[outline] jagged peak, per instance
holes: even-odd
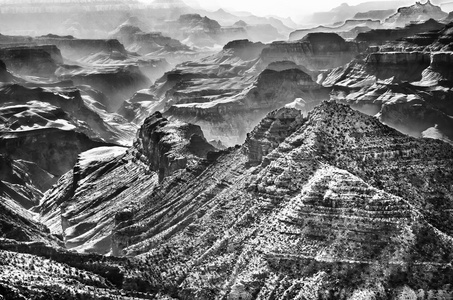
[[[158,111],[145,119],[144,123],[138,131],[136,139],[134,143],[134,147],[137,152],[137,156],[143,161],[147,163],[152,171],[158,172],[160,180],[177,170],[182,169],[195,164],[201,159],[206,158],[207,153],[216,150],[212,145],[207,142],[200,127],[197,125],[175,121],[171,122],[167,119]]]

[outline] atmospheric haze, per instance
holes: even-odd
[[[356,0],[347,1],[341,0],[306,1],[284,0],[276,1],[264,0],[266,1],[257,0],[184,0],[185,3],[193,7],[199,6],[208,10],[226,9],[232,11],[246,11],[261,16],[275,15],[283,17],[298,17],[315,12],[328,11],[345,3],[351,6],[366,2],[393,2],[395,1],[381,0],[366,1]],[[430,2],[434,3],[441,3],[447,1],[440,0]],[[150,3],[155,0],[141,0],[144,2]],[[413,1],[402,1],[408,3]]]

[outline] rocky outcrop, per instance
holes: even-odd
[[[322,70],[337,67],[345,64],[351,61],[359,52],[359,47],[356,43],[347,42],[337,34],[333,33],[310,33],[300,40],[291,42],[276,42],[272,43],[262,51],[261,59],[268,64],[272,62],[286,60],[295,62],[297,64],[302,65],[311,70]]]
[[[134,143],[134,146],[153,171],[158,173],[160,180],[178,170],[183,169],[195,163],[197,159],[204,158],[209,151],[216,150],[205,139],[200,127],[192,124],[175,124],[169,123],[158,111],[145,120],[137,135],[137,139]]]

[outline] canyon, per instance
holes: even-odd
[[[326,12],[315,13],[302,25],[286,17],[257,15],[220,8],[209,10],[191,0],[156,0],[150,3],[118,0],[0,0],[0,299],[361,299],[449,299],[453,297],[453,117],[452,94],[453,30],[447,2],[378,1],[351,5],[346,3]]]

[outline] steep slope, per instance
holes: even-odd
[[[132,148],[112,147],[101,147],[82,153],[79,157],[73,171],[64,175],[54,189],[48,192],[40,205],[39,209],[41,216],[40,220],[50,228],[53,233],[62,234],[66,248],[89,252],[95,252],[105,254],[111,252],[111,233],[114,225],[122,219],[121,213],[133,208],[136,203],[136,197],[146,189],[151,189],[166,177],[176,172],[193,166],[215,148],[206,142],[200,127],[191,124],[175,123],[170,123],[158,112],[147,118],[137,134],[137,138]],[[93,191],[90,187],[94,180],[99,189],[94,192],[97,200],[93,203]],[[115,173],[114,178],[106,178],[105,173],[111,175]],[[85,214],[86,218],[80,219],[81,215]]]
[[[452,201],[453,147],[440,141],[410,138],[382,124],[376,119],[362,114],[340,104],[324,102],[305,118],[292,109],[284,108],[271,114],[251,133],[243,146],[208,154],[207,160],[166,177],[159,186],[151,185],[154,179],[150,176],[140,193],[133,192],[140,186],[131,185],[112,199],[112,203],[134,196],[135,203],[116,215],[112,239],[112,252],[117,255],[137,256],[158,264],[165,276],[150,284],[155,290],[170,291],[173,297],[191,299],[209,299],[225,297],[229,299],[305,298],[342,299],[370,297],[395,298],[401,293],[418,294],[435,292],[450,296],[452,291],[448,284],[453,275],[450,263],[453,246],[450,210]],[[102,172],[103,181],[113,180],[124,164]],[[103,188],[89,180],[85,183],[88,190]],[[128,176],[140,176],[145,170],[132,169]],[[54,190],[69,188],[73,182],[69,181]]]

